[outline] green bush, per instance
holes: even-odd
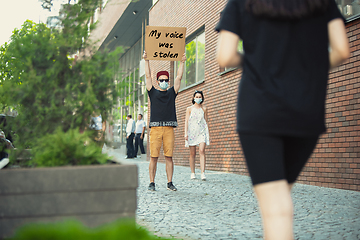
[[[52,134],[48,134],[43,137],[36,140],[35,142],[35,146],[32,150],[33,159],[31,163],[38,167],[49,166],[81,165],[100,164],[104,164],[110,158],[107,154],[102,154],[101,149],[90,137],[91,133],[89,132],[80,133],[78,128],[71,129],[65,132],[59,128]]]
[[[93,229],[88,228],[84,226],[79,222],[74,220],[70,221],[67,221],[55,223],[39,224],[41,223],[26,225],[20,228],[12,239],[17,240],[89,240],[87,239],[96,240],[161,240],[165,240],[170,238],[157,237],[146,229],[135,224],[135,220],[120,220],[104,226]]]

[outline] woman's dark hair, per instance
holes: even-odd
[[[196,94],[198,93],[201,94],[202,100],[203,101],[199,104],[202,104],[204,101],[204,96],[202,91],[200,91],[196,90],[193,95],[192,103],[195,104],[195,103],[194,99]]]
[[[329,0],[247,0],[245,4],[247,11],[259,17],[271,18],[276,19],[299,19],[310,16],[325,12],[329,4]]]

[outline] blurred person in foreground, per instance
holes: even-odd
[[[250,175],[261,212],[265,239],[288,240],[294,238],[293,229],[293,206],[291,196],[291,189],[293,185],[316,145],[319,135],[325,132],[325,101],[329,70],[343,63],[349,56],[349,46],[343,18],[333,0],[229,0],[221,15],[221,19],[215,30],[220,31],[216,58],[221,67],[233,67],[242,66],[243,70],[238,93],[237,128]],[[243,41],[244,52],[240,53],[237,48],[240,40]]]

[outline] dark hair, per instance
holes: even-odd
[[[193,95],[192,103],[195,104],[195,103],[194,99],[196,94],[199,93],[200,93],[202,98],[202,102],[200,103],[201,105],[204,101],[204,96],[202,91],[200,91],[196,90]]]
[[[127,117],[132,118],[132,115],[130,114],[128,115],[127,116]]]
[[[141,113],[137,114],[141,116],[141,118],[143,118],[143,115]]]
[[[246,10],[256,16],[268,18],[279,19],[299,19],[311,16],[325,12],[329,4],[329,0],[247,0],[245,4],[246,6]]]

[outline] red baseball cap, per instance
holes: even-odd
[[[166,71],[161,71],[157,73],[157,78],[158,80],[161,75],[166,75],[169,79],[169,73]]]

